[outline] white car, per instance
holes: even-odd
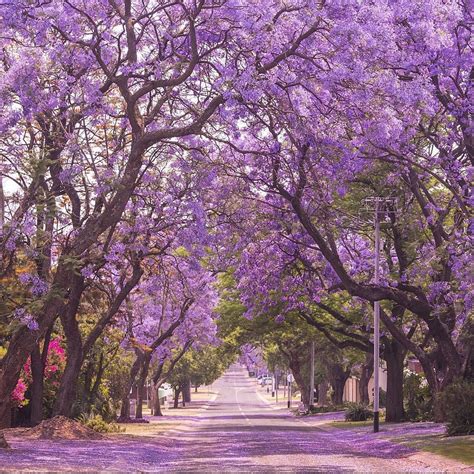
[[[173,390],[171,384],[167,383],[164,383],[160,388],[164,390],[166,398],[167,397],[172,397],[173,395]]]

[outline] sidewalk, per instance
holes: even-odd
[[[162,408],[162,412],[163,416],[152,416],[150,408],[144,407],[143,410],[144,418],[150,423],[123,423],[119,425],[126,429],[125,433],[118,434],[118,436],[145,436],[154,437],[158,435],[163,435],[198,420],[200,416],[209,405],[217,396],[218,392],[211,386],[207,387],[199,387],[198,392],[191,391],[191,402],[187,402],[185,407],[182,406],[182,401],[177,409],[172,408],[172,402],[165,404]]]
[[[272,386],[260,386],[256,381],[256,379],[251,379],[254,381],[257,394],[259,398],[266,402],[274,408],[277,409],[288,409],[288,392],[281,387],[278,391],[278,403],[277,401],[276,392],[274,397],[272,397]],[[301,399],[299,393],[293,394],[291,402],[291,409],[297,409],[301,402]]]

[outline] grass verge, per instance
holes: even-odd
[[[407,445],[421,451],[425,451],[442,456],[470,465],[474,465],[474,436],[449,437],[440,435],[433,435],[431,436],[422,437],[416,441],[406,442]]]

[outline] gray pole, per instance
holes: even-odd
[[[275,399],[277,405],[278,403],[278,373],[279,372],[275,371]]]
[[[309,390],[310,388],[309,401],[309,409],[311,410],[314,406],[314,394],[315,382],[314,378],[315,360],[315,345],[314,341],[311,342],[310,365],[310,385]]]
[[[291,388],[292,384],[290,381],[288,384],[288,408],[291,408],[291,398],[292,394],[291,393]]]
[[[379,395],[380,391],[379,386],[379,357],[380,335],[380,302],[375,300],[374,305],[374,400],[373,404],[374,408],[374,421],[373,428],[374,432],[379,432]],[[375,206],[375,267],[374,284],[378,285],[380,281],[379,267],[380,261],[380,228],[379,213],[380,199],[376,197]]]

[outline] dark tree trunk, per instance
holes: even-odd
[[[92,383],[88,393],[88,401],[89,407],[92,407],[97,396],[104,372],[105,371],[104,356],[101,352],[99,359],[97,372],[93,386]]]
[[[69,369],[64,371],[61,381],[61,384],[53,410],[53,415],[62,415],[68,417],[72,417],[72,410],[77,394],[77,381],[82,364],[82,350],[77,346],[74,350],[69,350],[67,356]]]
[[[37,344],[31,354],[31,371],[32,377],[30,406],[31,410],[30,417],[30,425],[35,426],[41,422],[43,417],[43,400],[44,378],[44,366],[42,360],[39,344]]]
[[[301,393],[301,399],[303,404],[307,409],[309,406],[309,392],[307,388],[309,384],[308,380],[303,376],[302,370],[301,363],[297,355],[293,357],[289,360],[289,365],[294,377],[297,384],[300,389]]]
[[[174,404],[173,406],[176,410],[179,406],[179,401],[180,391],[180,387],[176,387],[174,393]]]
[[[405,416],[403,402],[403,379],[404,359],[407,351],[396,341],[392,339],[391,343],[386,344],[384,350],[384,358],[387,364],[387,386],[386,409],[386,422],[398,422],[403,420]]]
[[[329,386],[328,381],[324,381],[319,384],[319,401],[318,403],[322,406],[328,405],[327,404],[327,394]]]
[[[73,280],[73,286],[70,297],[70,303],[65,313],[60,316],[62,325],[66,335],[66,366],[63,374],[55,403],[53,409],[53,415],[62,415],[68,417],[72,417],[72,410],[76,397],[77,383],[83,360],[83,349],[81,333],[79,327],[76,317],[80,301],[84,288],[84,277],[76,275]]]
[[[361,367],[361,371],[359,383],[359,392],[360,402],[365,405],[369,405],[369,394],[368,385],[373,373],[373,355],[369,354],[366,354],[366,358],[365,362]]]
[[[350,374],[350,370],[348,369],[344,370],[341,364],[336,363],[332,363],[329,368],[330,378],[330,382],[333,390],[332,399],[332,403],[335,405],[343,405],[343,400],[344,390],[345,384]]]
[[[341,378],[337,378],[333,380],[332,385],[333,390],[332,399],[332,403],[335,405],[342,405],[343,403],[343,399],[345,380],[339,379]]]
[[[121,407],[121,408],[119,420],[122,421],[126,421],[130,419],[130,399],[129,394],[122,396]]]
[[[130,419],[130,392],[132,389],[140,369],[140,366],[142,362],[142,355],[137,351],[137,356],[131,368],[128,383],[125,389],[125,392],[122,398],[121,411],[120,416],[120,420],[126,421]]]
[[[149,356],[145,356],[142,365],[139,378],[137,384],[137,399],[136,418],[139,419],[143,418],[143,404],[144,400],[143,397],[143,393],[146,381],[148,374],[151,357]]]
[[[189,403],[191,402],[191,380],[188,379],[184,382],[183,387],[183,396],[184,402]]]

